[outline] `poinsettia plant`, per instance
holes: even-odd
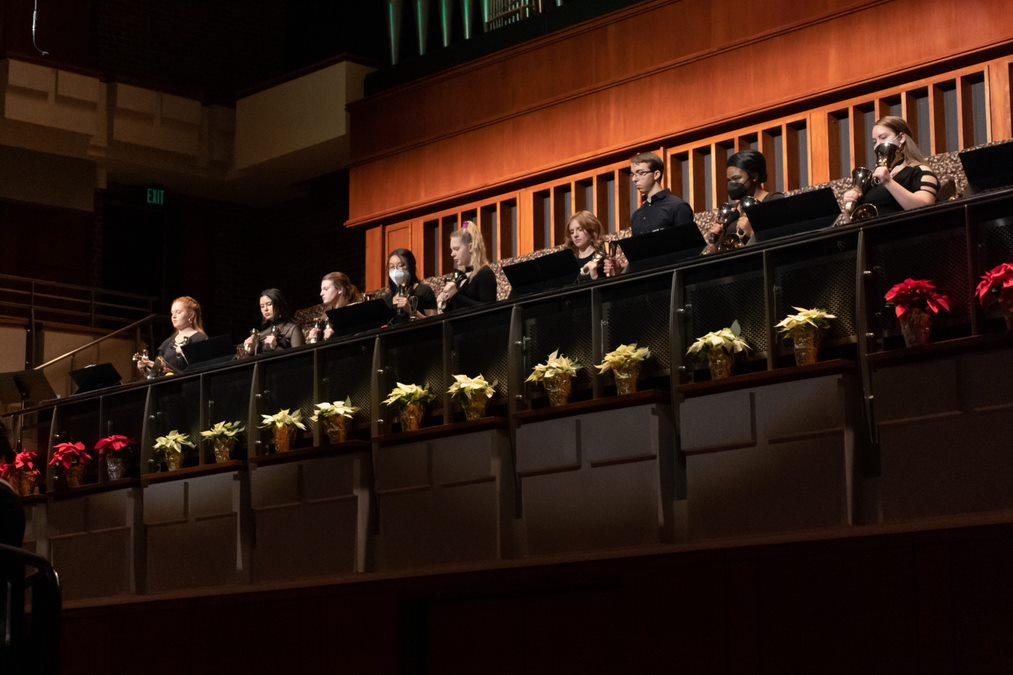
[[[128,449],[136,443],[126,435],[112,435],[101,439],[95,444],[94,449],[100,455],[120,453]]]
[[[596,365],[601,375],[610,370],[618,370],[627,369],[634,365],[639,364],[651,357],[651,353],[648,347],[640,348],[637,343],[621,344],[614,350],[604,354],[602,363]]]
[[[348,419],[352,418],[356,413],[360,411],[359,407],[352,405],[350,397],[346,397],[344,401],[338,400],[331,402],[323,402],[315,404],[315,410],[310,419],[314,422],[330,417],[340,417]]]
[[[62,466],[65,470],[69,470],[73,465],[85,465],[94,458],[88,453],[84,444],[80,442],[73,443],[69,442],[57,444],[53,447],[49,463],[50,466]]]
[[[435,396],[428,388],[415,384],[405,384],[397,382],[395,387],[391,390],[384,402],[388,406],[393,406],[397,405],[404,406],[413,403],[424,403],[435,398]]]
[[[307,430],[302,420],[302,414],[299,409],[294,412],[290,409],[283,409],[272,415],[262,414],[262,419],[261,428],[271,428],[296,427],[302,430]]]
[[[775,326],[786,336],[793,337],[797,334],[810,329],[824,330],[829,327],[829,321],[837,318],[827,311],[819,308],[809,309],[793,307],[797,313],[788,315]]]
[[[15,459],[12,465],[12,471],[20,472],[24,474],[39,476],[40,472],[35,463],[38,457],[37,453],[32,451],[23,451],[16,454]]]
[[[473,397],[478,396],[485,396],[487,399],[492,398],[495,392],[494,385],[486,380],[482,374],[473,378],[463,374],[453,374],[454,382],[448,389],[448,393],[452,396],[462,401],[469,400]]]
[[[976,294],[982,307],[986,307],[997,302],[1000,296],[1007,292],[1013,292],[1013,263],[1007,262],[1001,264],[985,273],[976,289]]]
[[[730,354],[742,352],[750,349],[749,345],[741,336],[741,330],[736,320],[731,327],[725,328],[705,334],[692,343],[687,350],[687,354],[701,354],[713,351],[723,351]]]
[[[565,356],[558,353],[558,350],[554,350],[548,357],[545,363],[537,364],[532,370],[531,374],[526,378],[525,382],[536,382],[561,376],[575,377],[580,367],[578,363]]]
[[[913,279],[909,278],[904,281],[893,286],[885,295],[885,300],[894,306],[896,315],[898,319],[902,318],[911,310],[915,309],[938,314],[942,311],[950,312],[950,299],[936,288],[931,280]]]

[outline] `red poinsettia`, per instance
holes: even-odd
[[[86,450],[84,444],[80,442],[74,443],[67,442],[55,445],[48,465],[55,466],[62,466],[67,469],[76,464],[85,464],[91,461],[92,457]]]
[[[101,439],[95,444],[94,448],[101,456],[107,452],[114,453],[119,452],[133,445],[134,441],[123,435],[112,435]]]
[[[0,479],[8,479],[11,477],[13,470],[13,465],[7,462],[3,462],[0,466]]]
[[[937,314],[944,310],[950,312],[950,300],[946,295],[938,291],[932,281],[926,280],[917,280],[909,278],[904,281],[893,286],[885,295],[885,300],[894,305],[896,316],[901,319],[910,309],[919,309]]]
[[[1013,288],[1013,263],[1006,262],[1000,265],[987,272],[983,275],[982,280],[977,287],[976,292],[980,305],[986,307],[996,301],[998,294],[1008,289]]]
[[[30,451],[22,451],[16,455],[12,470],[18,472],[39,476],[40,472],[36,467],[35,463],[37,459],[37,453]]]

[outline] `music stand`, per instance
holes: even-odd
[[[505,266],[501,269],[511,285],[511,292],[509,297],[514,298],[561,287],[574,283],[579,271],[579,263],[571,250],[566,249],[525,261]]]
[[[705,246],[701,233],[694,223],[659,229],[648,233],[616,240],[629,263],[628,271],[641,271],[674,263],[699,255]]]
[[[206,367],[223,363],[235,359],[236,350],[229,335],[219,335],[200,342],[187,343],[180,348],[188,369],[198,366]]]
[[[778,199],[765,201],[746,208],[745,212],[754,231],[754,239],[758,242],[764,242],[778,238],[830,227],[834,224],[841,212],[836,198],[831,188],[825,187]]]
[[[69,372],[70,377],[77,387],[74,393],[79,394],[122,384],[121,376],[111,363],[102,363],[94,364]]]
[[[966,176],[970,194],[976,194],[986,191],[1002,188],[1013,184],[1013,142],[1005,142],[962,152],[958,154]]]
[[[38,403],[57,398],[48,380],[42,371],[29,370],[0,373],[0,400],[5,406],[14,403],[20,403],[24,409],[30,403]]]
[[[325,311],[335,336],[344,336],[378,328],[388,323],[395,316],[395,312],[389,307],[384,299],[374,299]]]

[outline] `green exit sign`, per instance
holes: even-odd
[[[148,187],[146,190],[146,204],[150,206],[164,206],[165,202],[165,192],[164,188],[154,187]]]

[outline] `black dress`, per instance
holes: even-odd
[[[589,254],[583,257],[575,256],[577,268],[576,279],[577,284],[585,283],[596,280],[589,275],[585,275],[580,272],[584,266],[594,258],[594,256],[599,255],[600,252],[592,248]],[[595,267],[597,271],[599,280],[604,276],[604,255],[598,261]]]
[[[497,286],[496,275],[490,267],[484,265],[473,277],[462,282],[457,293],[447,301],[445,308],[446,312],[475,307],[497,301]]]
[[[156,355],[163,357],[170,367],[177,371],[184,370],[188,364],[176,350],[174,341],[176,333],[172,333],[159,347]],[[203,332],[199,331],[188,337],[185,344],[201,342],[207,340],[208,336]]]
[[[409,299],[416,298],[417,302],[416,310],[423,313],[427,310],[437,310],[437,305],[436,296],[431,287],[424,283],[418,282],[408,292]],[[385,301],[392,311],[397,312],[388,325],[401,325],[410,321],[410,315],[404,310],[395,308],[393,301],[397,291],[393,291],[385,297]]]
[[[302,332],[298,325],[289,321],[274,323],[259,331],[258,335],[259,345],[258,351],[271,351],[291,348],[304,345],[304,337]],[[269,348],[264,345],[264,339],[273,334],[277,337],[277,345],[273,348]]]
[[[893,176],[893,181],[899,184],[912,193],[923,190],[935,195],[938,189],[938,180],[934,173],[926,166],[906,166]],[[875,205],[878,210],[878,215],[900,212],[904,210],[885,186],[881,184],[877,184],[870,189],[858,203],[862,204],[866,203]]]

